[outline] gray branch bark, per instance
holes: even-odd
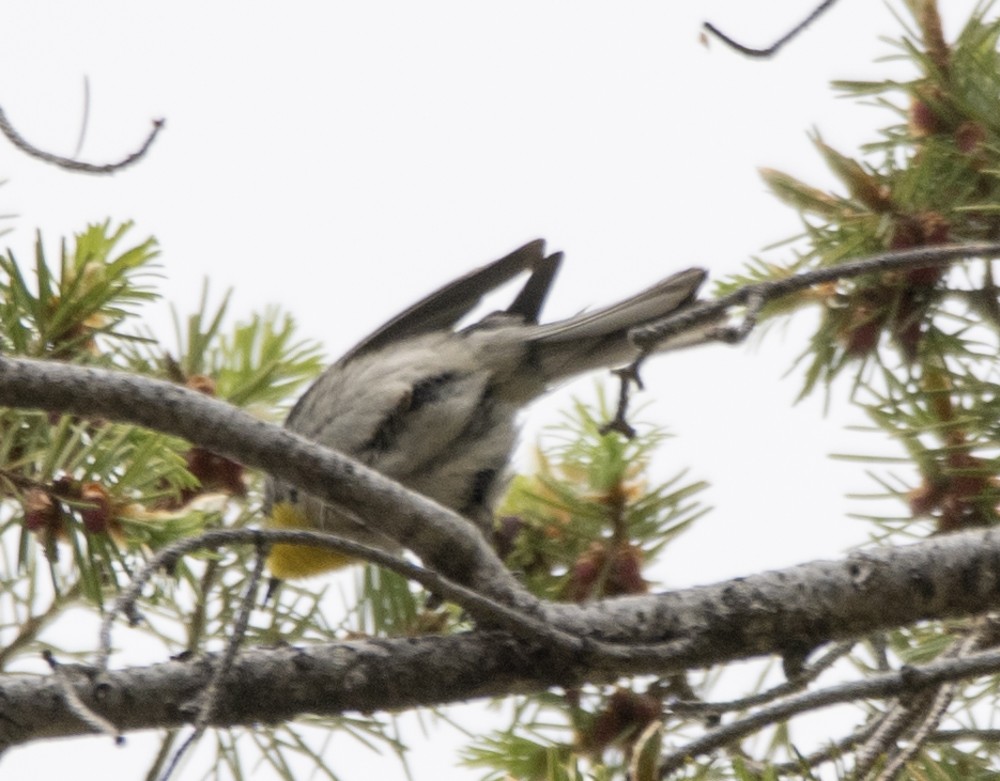
[[[923,620],[981,613],[1000,606],[1000,530],[959,533],[911,545],[856,554],[838,562],[816,562],[787,569],[664,594],[616,599],[583,606],[549,605],[552,619],[586,637],[619,644],[613,657],[584,647],[573,654],[545,642],[515,637],[505,632],[480,630],[461,635],[355,641],[298,648],[251,648],[240,654],[219,690],[223,693],[213,713],[212,725],[227,726],[281,721],[306,713],[329,715],[434,705],[611,680],[630,674],[664,674],[770,653],[801,653],[829,641]],[[215,660],[214,656],[109,672],[78,666],[63,667],[82,702],[123,731],[192,723]],[[66,705],[57,676],[11,676],[0,678],[0,748],[48,737],[84,734],[92,730]],[[969,677],[996,668],[997,659],[959,668],[954,677]]]

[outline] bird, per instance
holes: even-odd
[[[517,441],[520,410],[562,381],[591,370],[628,364],[640,354],[628,338],[629,330],[658,320],[692,304],[707,274],[702,268],[685,269],[614,305],[546,324],[540,322],[541,310],[564,257],[560,252],[546,254],[544,240],[536,240],[437,289],[385,323],[326,369],[293,406],[285,423],[287,429],[351,457],[467,518],[490,539],[494,508],[507,484],[509,463]],[[401,547],[377,528],[377,520],[355,517],[275,478],[266,478],[263,510],[272,528],[321,530],[394,553]],[[271,576],[279,580],[308,577],[349,565],[356,560],[327,549],[276,543],[266,559]],[[524,273],[528,276],[510,305],[462,328],[459,323],[490,293]]]

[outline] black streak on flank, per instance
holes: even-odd
[[[461,436],[461,440],[467,443],[478,439],[493,429],[496,424],[496,395],[494,386],[490,384],[483,389],[477,404],[477,414],[470,418]]]
[[[498,469],[487,468],[479,471],[474,476],[468,500],[462,514],[467,516],[471,516],[478,510],[486,506],[486,501],[490,495],[495,480],[498,474]]]
[[[383,419],[370,438],[362,447],[363,451],[385,452],[391,448],[399,435],[407,427],[410,414],[440,399],[442,392],[456,376],[454,372],[446,372],[441,374],[428,377],[414,384],[408,393],[403,397],[398,405]]]
[[[446,372],[438,375],[426,378],[414,384],[409,398],[409,411],[414,411],[439,399],[443,388],[457,377],[454,372]]]

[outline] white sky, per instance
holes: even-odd
[[[303,335],[321,340],[333,357],[426,291],[537,236],[568,254],[548,315],[558,317],[632,293],[684,266],[703,265],[719,276],[738,269],[750,255],[798,230],[797,217],[765,192],[756,167],[776,167],[823,186],[834,184],[805,135],[814,126],[839,150],[850,153],[889,115],[835,97],[827,85],[832,78],[879,78],[887,72],[872,60],[891,51],[876,38],[898,29],[884,4],[852,0],[842,2],[774,61],[748,61],[714,42],[707,48],[699,43],[699,24],[707,18],[749,44],[765,45],[806,14],[816,2],[708,0],[699,3],[527,0],[366,0],[362,2],[165,2],[7,0],[0,7],[0,105],[27,139],[50,152],[71,154],[79,133],[84,75],[91,81],[90,120],[82,159],[106,163],[136,149],[157,116],[167,125],[145,162],[107,179],[70,174],[31,159],[0,141],[0,212],[20,215],[0,244],[28,259],[37,228],[55,253],[58,238],[106,217],[136,220],[135,239],[153,234],[161,241],[165,295],[184,311],[194,310],[206,275],[217,297],[234,286],[233,314],[244,315],[273,303],[295,312]],[[803,345],[809,328],[804,318],[743,348],[714,347],[656,361],[646,370],[650,414],[677,434],[664,455],[664,477],[684,465],[714,485],[707,499],[717,510],[670,550],[659,581],[672,588],[834,555],[866,537],[867,527],[844,516],[860,507],[843,495],[875,488],[860,466],[829,461],[829,452],[894,453],[877,436],[844,433],[843,423],[861,420],[838,397],[826,419],[818,398],[791,408],[800,380],[781,377]],[[36,745],[3,758],[4,778],[55,777],[66,761],[99,763],[105,778],[133,777],[149,756],[136,736],[120,751],[100,738]],[[478,772],[450,770],[452,756],[435,740],[434,756],[414,756],[416,778],[475,778]],[[528,431],[537,431],[567,399],[565,394],[533,408]],[[339,770],[347,781],[368,777],[369,765]],[[972,2],[951,0],[958,22]],[[395,777],[399,766],[391,759],[376,766]],[[572,388],[589,394],[592,380]]]

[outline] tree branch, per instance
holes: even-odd
[[[778,651],[783,645],[782,612],[754,602],[759,593],[743,593],[747,583],[769,577],[779,591],[770,596],[792,603],[802,590],[801,574],[809,569],[820,571],[832,564],[823,562],[670,594],[605,601],[580,611],[594,626],[607,631],[627,614],[662,633],[672,602],[691,600],[710,590],[730,609],[721,615],[701,612],[702,636],[692,644],[703,652],[698,660],[645,654],[640,646],[633,660],[596,664],[585,651],[574,655],[543,641],[519,639],[501,631],[476,631],[456,636],[427,636],[317,644],[305,647],[253,648],[238,654],[223,682],[209,722],[215,726],[276,722],[307,713],[332,716],[349,712],[416,707],[580,685],[583,681],[610,682],[625,674],[670,674],[686,666],[704,666],[760,653],[756,646],[766,641]],[[862,613],[861,605],[896,601],[898,594],[880,592],[884,581],[873,573],[883,565],[924,595],[922,609],[909,611],[911,619],[951,617],[957,599],[975,613],[967,594],[935,594],[933,582],[925,579],[918,562],[940,558],[940,569],[954,573],[954,588],[965,587],[983,609],[1000,601],[1000,530],[939,538],[903,548],[878,551],[881,561],[867,574],[856,561],[844,563],[855,573],[855,587],[844,609],[835,611],[828,622],[814,628],[816,635],[842,635],[838,622],[844,612]],[[122,731],[189,724],[198,718],[200,697],[219,661],[218,655],[108,672],[78,665],[60,665],[60,679],[69,681],[81,703]],[[684,749],[685,756],[698,754],[796,713],[863,698],[883,698],[1000,670],[1000,651],[993,650],[956,659],[946,659],[794,697],[763,709]],[[94,729],[67,705],[57,676],[17,676],[0,677],[0,748],[48,737],[86,734]],[[742,638],[742,646],[709,647],[709,641],[728,631]],[[852,631],[859,635],[883,625],[883,616],[871,610],[867,626],[857,621]],[[825,602],[845,595],[824,591],[821,579],[813,583],[808,596]],[[968,577],[977,566],[984,570],[979,577]]]
[[[221,529],[183,539],[161,549],[135,574],[127,588],[122,591],[102,620],[95,669],[106,670],[112,650],[111,632],[113,623],[119,615],[125,615],[133,626],[143,620],[137,605],[140,595],[155,573],[162,571],[173,571],[178,559],[193,552],[245,545],[297,544],[333,550],[359,560],[367,560],[422,585],[430,592],[458,604],[482,626],[505,630],[518,637],[545,643],[569,653],[581,653],[588,645],[580,636],[568,634],[542,619],[491,600],[472,590],[448,580],[436,572],[418,566],[396,555],[321,531],[261,529]],[[614,655],[615,651],[609,648],[604,651],[605,655]],[[603,646],[591,643],[599,652]]]
[[[800,34],[834,4],[837,0],[823,0],[805,19],[776,41],[766,48],[753,48],[740,43],[733,38],[723,32],[711,22],[704,22],[702,27],[705,31],[714,35],[731,48],[752,58],[766,58],[776,55],[781,48]]]
[[[106,164],[92,164],[56,155],[40,149],[26,141],[17,131],[10,122],[2,108],[0,108],[0,132],[16,147],[28,155],[70,171],[95,174],[112,174],[140,161],[146,154],[165,124],[165,120],[160,119],[153,120],[153,128],[139,149],[119,161]]]
[[[538,617],[485,603],[461,589],[450,591],[447,583],[431,573],[421,574],[413,565],[395,566],[384,551],[375,560],[467,604],[474,615],[503,626],[510,635],[585,661],[590,670],[623,674],[668,673],[767,654],[801,655],[829,641],[863,637],[877,630],[908,625],[917,621],[972,615],[1000,606],[1000,528],[938,536],[916,544],[857,552],[840,561],[817,561],[790,568],[660,594],[626,597],[581,605],[566,603],[540,603]],[[179,542],[159,554],[157,562],[194,549],[232,544],[258,544],[263,540],[286,543],[294,541],[327,546],[356,556],[364,547],[317,532],[221,530]],[[118,602],[128,601],[145,583],[146,570]],[[104,655],[98,658],[98,669],[104,669]],[[108,619],[124,608],[117,604]],[[106,637],[100,645],[110,647]]]
[[[1000,256],[1000,242],[927,247],[889,252],[793,275],[782,279],[747,285],[726,296],[681,310],[656,323],[634,329],[630,334],[633,343],[644,351],[653,351],[658,344],[678,335],[697,331],[701,327],[714,323],[733,309],[753,304],[750,314],[754,316],[761,307],[770,301],[822,284],[869,274],[909,268],[945,265],[963,259],[978,258],[995,258]],[[726,341],[738,341],[747,336],[751,328],[736,328],[728,338],[724,332],[718,335]]]
[[[951,658],[937,660],[921,666],[908,666],[899,670],[833,686],[827,689],[801,694],[763,708],[749,716],[713,730],[701,737],[692,741],[680,750],[666,756],[661,766],[661,778],[665,778],[682,767],[691,758],[703,755],[766,727],[800,714],[837,704],[889,697],[905,693],[922,693],[948,682],[989,674],[995,674],[1000,668],[1000,651],[992,650],[957,659]]]

